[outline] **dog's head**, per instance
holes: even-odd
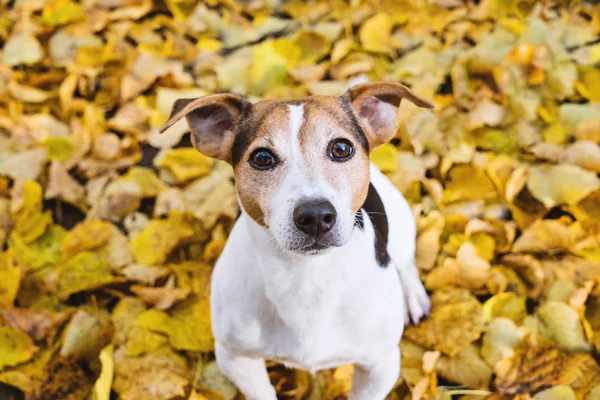
[[[369,186],[369,151],[395,137],[397,131],[396,114],[401,101],[404,97],[420,107],[433,108],[432,104],[399,83],[368,83],[352,87],[342,97],[314,96],[303,100],[285,101],[266,100],[251,104],[242,97],[234,94],[216,94],[194,99],[181,99],[175,102],[171,115],[162,132],[185,116],[192,134],[192,142],[198,151],[210,157],[227,161],[233,166],[238,195],[245,212],[255,221],[269,230],[277,243],[283,249],[303,254],[314,254],[332,247],[342,246],[349,240],[355,220],[355,214],[365,201]]]

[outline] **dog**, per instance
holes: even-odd
[[[186,117],[195,148],[206,156],[229,162],[232,166],[241,213],[215,266],[212,277],[210,301],[216,360],[221,370],[249,400],[277,400],[276,392],[270,382],[265,365],[265,359],[313,372],[346,364],[355,364],[350,400],[382,400],[394,389],[400,373],[399,343],[406,321],[417,323],[430,311],[430,302],[415,265],[415,223],[410,207],[400,192],[369,160],[370,151],[394,138],[397,132],[396,116],[401,100],[406,99],[420,107],[433,108],[433,104],[399,83],[378,82],[354,85],[341,96],[313,96],[300,100],[263,100],[252,104],[241,96],[229,93],[214,94],[199,98],[177,100],[162,132],[181,119]]]

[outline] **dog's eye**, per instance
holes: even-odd
[[[331,142],[329,151],[329,155],[332,160],[337,161],[345,161],[350,159],[354,155],[354,150],[353,146],[349,140],[343,139],[336,139]]]
[[[253,168],[260,170],[266,170],[272,168],[276,165],[276,158],[274,154],[270,151],[266,149],[261,148],[256,150],[251,154],[249,162]]]

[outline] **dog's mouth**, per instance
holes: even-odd
[[[339,247],[340,245],[324,238],[315,239],[308,243],[289,249],[294,252],[304,255],[313,255],[322,254],[336,247]]]

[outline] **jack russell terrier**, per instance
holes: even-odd
[[[241,212],[213,272],[210,300],[216,359],[221,370],[249,400],[277,400],[276,392],[270,382],[265,365],[265,359],[313,372],[351,363],[355,365],[350,400],[382,400],[393,389],[400,372],[399,343],[406,321],[417,322],[430,311],[430,302],[415,265],[415,222],[410,208],[403,196],[369,160],[369,152],[395,137],[397,110],[403,97],[420,107],[433,108],[432,104],[399,83],[367,83],[353,86],[341,97],[319,96],[289,101],[265,100],[252,104],[239,95],[224,93],[193,99],[178,99],[161,133],[182,118],[187,119],[195,149],[206,155],[232,164]]]

